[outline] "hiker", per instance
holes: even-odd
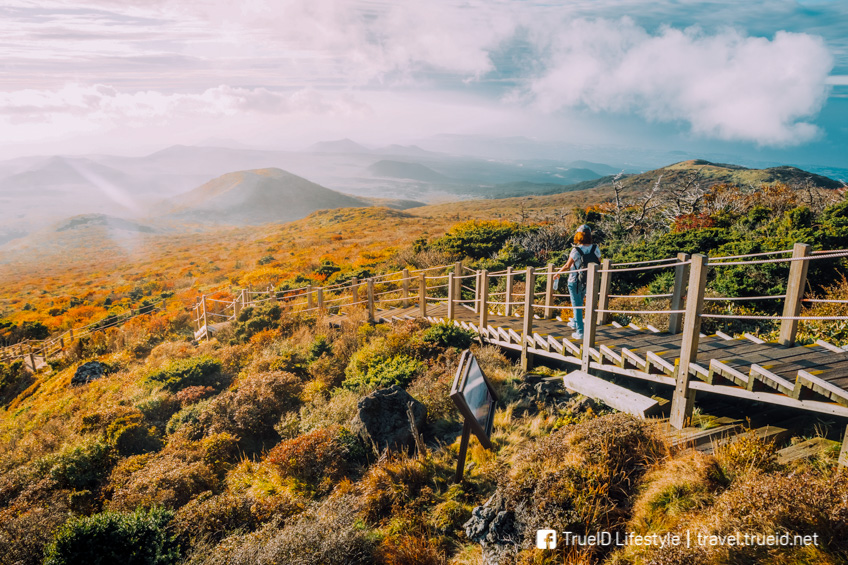
[[[577,272],[585,267],[587,263],[600,263],[601,252],[598,246],[592,243],[592,235],[591,228],[585,224],[580,226],[575,234],[573,246],[566,263],[554,276],[555,280],[559,278],[561,273],[570,270],[567,283],[573,310],[573,322],[569,322],[569,326],[576,329],[571,338],[583,339],[584,323],[582,307],[585,301],[586,285],[586,272]]]

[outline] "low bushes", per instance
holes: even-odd
[[[432,343],[444,347],[454,347],[460,349],[467,349],[472,344],[475,333],[464,329],[451,323],[438,323],[427,329],[423,333],[422,340],[427,343]]]
[[[210,386],[219,389],[226,385],[226,378],[221,374],[222,366],[220,361],[208,356],[200,356],[187,359],[179,359],[168,364],[164,369],[153,372],[147,378],[147,382],[159,385],[172,392],[177,392],[185,388],[193,386]]]
[[[416,375],[420,374],[424,367],[421,362],[407,355],[399,354],[389,357],[376,356],[369,359],[363,364],[355,354],[346,372],[347,378],[343,381],[343,386],[351,390],[370,390],[389,387],[393,385],[406,386]]]
[[[179,562],[179,550],[168,527],[174,514],[166,510],[155,508],[148,511],[140,509],[131,513],[105,512],[88,517],[74,518],[63,526],[47,549],[44,565],[76,565],[82,563],[93,565],[115,563],[126,565],[163,565]]]
[[[306,489],[313,488],[326,491],[330,488],[333,482],[345,475],[353,459],[362,455],[356,452],[356,444],[349,431],[345,435],[344,428],[335,427],[315,430],[301,436],[281,442],[268,453],[265,460],[277,467],[282,475],[292,479]]]

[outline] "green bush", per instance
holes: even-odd
[[[184,426],[198,427],[200,415],[212,399],[205,399],[185,407],[180,410],[171,417],[166,427],[166,433],[169,435],[174,433]]]
[[[226,383],[221,371],[223,364],[218,360],[205,355],[191,358],[172,361],[165,369],[154,372],[147,377],[148,382],[162,385],[167,390],[174,392],[192,386],[212,386],[218,389],[222,388]]]
[[[422,371],[423,367],[422,363],[405,354],[398,354],[388,358],[380,357],[372,358],[368,363],[364,372],[358,371],[352,371],[342,384],[346,388],[353,390],[383,388],[395,385],[405,386]]]
[[[105,512],[88,517],[75,518],[66,523],[58,532],[46,552],[45,565],[74,565],[82,563],[89,565],[113,564],[130,565],[163,565],[179,562],[179,550],[168,528],[174,513],[157,507],[148,511],[139,509],[132,513]]]
[[[52,464],[49,469],[49,476],[58,482],[61,487],[79,490],[93,489],[109,473],[111,465],[110,447],[102,441],[90,440],[78,445],[70,447],[51,459]]]
[[[500,249],[509,238],[518,232],[518,226],[512,222],[489,221],[480,221],[472,220],[455,225],[443,236],[432,243],[432,247],[454,255],[479,259],[489,257]]]
[[[157,450],[162,446],[155,427],[146,425],[141,414],[133,413],[118,418],[109,424],[106,430],[106,440],[119,455],[125,456],[134,455]]]
[[[238,340],[244,342],[249,340],[255,334],[265,330],[279,328],[282,311],[281,307],[275,303],[268,303],[258,307],[249,307],[245,308],[240,312],[238,317],[234,326],[235,335]]]
[[[475,335],[472,331],[466,330],[460,327],[450,323],[438,323],[427,329],[423,334],[423,342],[432,343],[445,347],[454,347],[460,349],[466,349],[470,346]]]

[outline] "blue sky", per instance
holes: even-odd
[[[620,0],[536,1],[532,0],[428,1],[334,0],[230,1],[114,0],[7,0],[0,9],[0,149],[7,155],[92,152],[143,153],[176,143],[198,143],[215,137],[268,148],[300,148],[319,140],[349,137],[365,143],[407,143],[441,134],[523,136],[542,141],[735,155],[742,159],[848,167],[848,2],[837,0],[664,1]]]

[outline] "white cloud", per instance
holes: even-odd
[[[345,115],[368,114],[372,110],[351,95],[344,93],[326,94],[309,88],[290,92],[271,91],[265,88],[239,88],[223,85],[197,93],[165,93],[154,91],[122,92],[111,86],[99,84],[90,86],[71,84],[57,90],[23,90],[11,92],[0,92],[0,115],[4,115],[11,123],[48,122],[60,116],[75,116],[97,122],[125,123],[130,125],[157,122],[165,123],[175,117],[220,117],[244,114],[268,114]]]
[[[682,31],[666,27],[654,36],[625,18],[619,21],[578,19],[558,28],[551,36],[537,36],[538,43],[547,54],[544,71],[529,83],[527,91],[534,102],[551,111],[566,107],[585,107],[595,111],[635,112],[653,121],[688,123],[696,134],[728,140],[752,141],[764,145],[790,145],[810,140],[819,133],[815,126],[802,120],[815,115],[821,108],[828,92],[825,82],[834,62],[823,40],[809,35],[779,32],[771,39],[745,36],[731,29],[709,36],[694,27]]]

